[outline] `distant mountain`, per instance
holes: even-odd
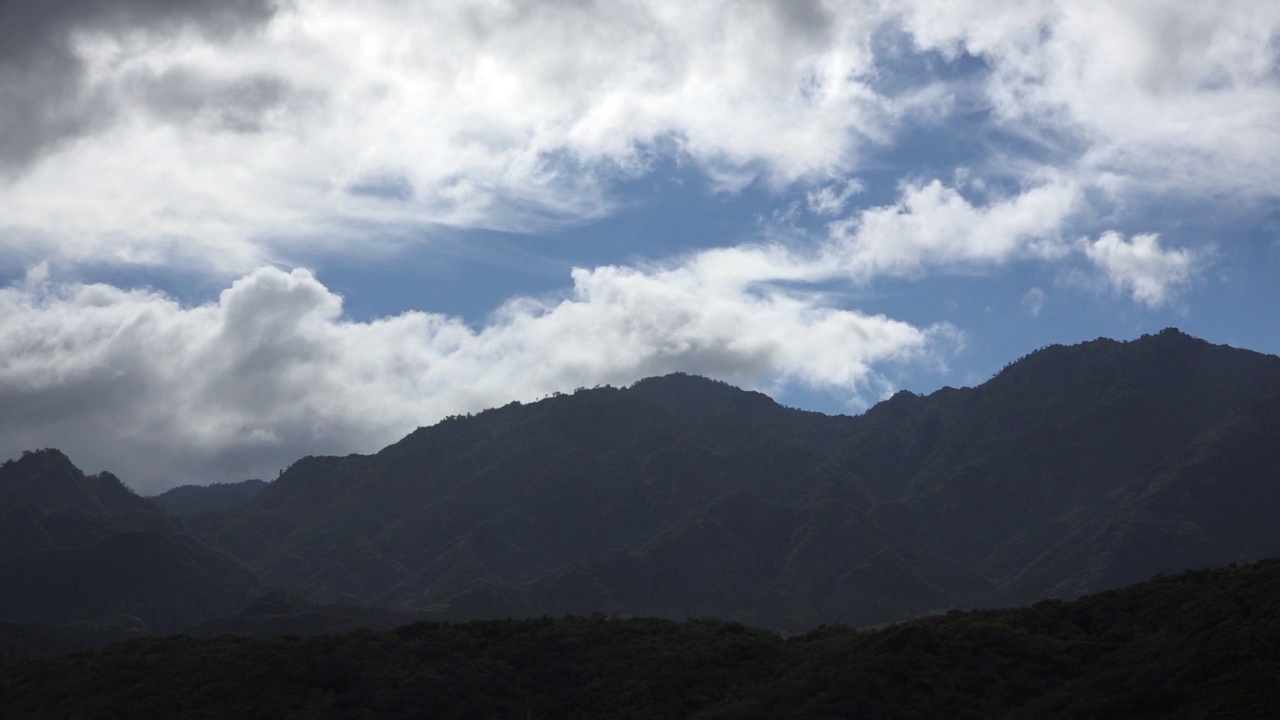
[[[0,621],[57,626],[80,622],[108,630],[104,636],[119,635],[111,628],[130,627],[143,632],[173,632],[212,618],[234,613],[263,591],[253,575],[231,558],[182,533],[179,523],[148,501],[135,495],[111,474],[85,475],[57,450],[41,450],[0,465]],[[55,632],[66,636],[72,629]]]
[[[15,717],[115,718],[123,707],[141,717],[546,718],[1028,718],[1274,718],[1280,695],[1276,680],[1280,610],[1280,562],[1269,563],[1168,577],[1070,602],[1047,601],[1019,610],[955,612],[868,632],[834,626],[791,638],[726,622],[582,617],[499,620],[460,624],[418,623],[387,632],[362,631],[317,638],[291,636],[257,639],[231,634],[142,639],[60,658],[0,657],[0,695],[5,715]],[[298,602],[276,598],[287,615]]]
[[[176,516],[184,516],[227,509],[252,497],[266,487],[268,483],[257,478],[234,483],[218,483],[206,486],[186,485],[173,488],[149,499],[169,514]]]
[[[680,618],[710,616],[798,631],[826,622],[879,624],[946,608],[1030,603],[1044,597],[1071,597],[1145,579],[1158,572],[1254,560],[1280,552],[1271,512],[1280,500],[1274,449],[1280,445],[1274,410],[1280,396],[1280,358],[1207,343],[1169,330],[1128,343],[1107,340],[1044,348],[1012,364],[980,388],[943,390],[926,397],[902,392],[859,417],[831,417],[781,407],[762,395],[686,374],[652,378],[625,389],[599,388],[452,419],[414,433],[375,455],[301,459],[266,489],[235,509],[192,519],[190,526],[203,540],[239,558],[268,584],[316,601],[420,607],[448,619],[596,612]]]
[[[121,531],[174,532],[178,526],[169,516],[132,492],[116,477],[108,473],[85,475],[62,452],[52,449],[24,453],[20,458],[0,463],[0,561],[35,550],[48,550],[75,547],[94,542]]]

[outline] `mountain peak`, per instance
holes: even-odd
[[[773,406],[777,403],[762,393],[742,389],[722,381],[702,376],[683,373],[673,373],[643,379],[630,386],[629,392],[659,401],[687,413],[700,415],[721,410],[728,404],[745,402]]]
[[[29,505],[43,512],[75,511],[111,524],[130,518],[125,524],[131,527],[161,527],[167,523],[163,515],[130,490],[117,477],[107,472],[86,476],[62,451],[52,448],[24,452],[21,457],[7,461],[0,466],[0,514],[20,505]]]

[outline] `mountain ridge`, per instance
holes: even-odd
[[[238,556],[270,581],[319,600],[433,607],[449,618],[477,617],[472,607],[517,615],[601,610],[680,617],[717,607],[707,596],[740,603],[727,618],[795,629],[822,622],[879,623],[946,607],[1028,602],[1047,596],[1075,596],[1151,575],[1127,547],[1138,540],[1105,529],[1131,526],[1142,505],[1122,497],[1140,497],[1165,462],[1257,395],[1280,394],[1280,358],[1210,344],[1171,330],[1126,343],[1102,339],[1073,346],[1049,346],[1027,355],[977,388],[943,389],[926,396],[901,393],[856,417],[829,416],[781,407],[765,396],[682,374],[642,380],[629,388],[599,388],[498,408],[420,429],[375,455],[301,461],[220,528],[207,525],[202,537],[271,532],[276,539]],[[743,492],[761,503],[761,516],[790,518],[770,534],[782,562],[761,551],[732,559],[743,541],[719,500]],[[1197,551],[1195,563],[1233,562],[1253,553],[1231,545]],[[1102,546],[1083,559],[1064,555],[1089,528]],[[713,569],[735,567],[743,576],[715,591]],[[837,547],[846,565],[837,567],[806,547]],[[652,578],[684,578],[663,589],[630,578],[628,572]],[[868,611],[868,595],[878,593],[880,611]],[[708,563],[700,574],[687,571],[694,562]]]
[[[1048,597],[1070,598],[1145,579],[1158,573],[1280,556],[1280,535],[1270,525],[1280,501],[1280,358],[1204,342],[1171,329],[1124,343],[1105,339],[1042,348],[1010,364],[983,385],[919,395],[902,391],[858,416],[829,416],[781,406],[766,396],[684,373],[646,379],[625,388],[593,388],[455,417],[416,431],[374,454],[301,458],[249,498],[178,518],[135,496],[124,504],[161,519],[163,538],[187,537],[212,553],[198,561],[221,567],[239,599],[252,589],[279,588],[308,602],[405,608],[442,620],[599,613],[683,618],[707,615],[795,633],[825,623],[874,625],[953,608],[1027,604]],[[0,537],[29,537],[31,551],[49,544],[39,503],[3,505],[7,485],[0,483]],[[92,491],[91,483],[59,452],[36,458]],[[104,529],[94,539],[129,529],[103,505]],[[26,457],[0,469],[0,480],[13,473]]]

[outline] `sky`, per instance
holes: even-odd
[[[1213,342],[1280,354],[1280,4],[1270,0],[1132,2],[1044,0],[610,0],[361,0],[8,0],[0,5],[0,456],[57,446],[88,472],[111,470],[138,492],[275,475],[301,456],[372,451],[447,416],[680,370],[763,391],[786,405],[832,413],[857,413],[895,392],[976,385],[1035,348],[1105,337],[1131,339],[1172,326]]]

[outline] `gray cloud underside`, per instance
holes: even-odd
[[[271,0],[71,0],[52,2],[41,0],[8,0],[0,5],[0,172],[16,173],[69,140],[91,134],[111,124],[120,109],[120,99],[86,82],[87,63],[75,47],[78,39],[99,36],[144,38],[152,42],[186,33],[217,39],[265,26],[275,12]],[[148,90],[160,106],[173,102],[160,82]],[[179,101],[192,93],[192,85],[186,84],[171,96]]]
[[[264,475],[304,454],[371,451],[445,415],[474,411],[580,386],[627,383],[646,376],[679,370],[706,374],[761,388],[784,381],[840,389],[854,398],[876,399],[889,385],[872,365],[932,361],[939,345],[954,341],[954,331],[944,326],[922,329],[884,317],[816,306],[809,298],[688,268],[648,272],[608,267],[574,271],[574,295],[562,300],[512,299],[479,331],[444,315],[414,312],[370,322],[345,320],[341,300],[305,271],[260,270],[235,282],[214,304],[184,308],[161,294],[95,285],[54,286],[37,269],[21,284],[0,291],[0,439],[0,455],[52,444],[125,476],[136,487],[154,491],[177,484]]]

